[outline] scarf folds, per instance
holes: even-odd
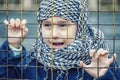
[[[72,68],[79,67],[80,63],[80,61],[82,61],[87,64],[88,64],[91,62],[91,58],[89,55],[89,51],[92,49],[96,49],[103,48],[108,50],[108,47],[105,42],[103,38],[105,38],[104,37],[103,33],[95,28],[91,27],[87,24],[88,20],[87,8],[87,4],[86,0],[83,1],[85,2],[81,2],[84,0],[68,0],[68,4],[67,5],[66,0],[44,0],[40,3],[38,11],[38,15],[39,31],[39,35],[38,40],[37,38],[33,46],[33,47],[30,51],[30,55],[32,55],[32,53],[34,53],[33,56],[31,56],[31,60],[33,59],[37,59],[37,61],[41,63],[46,67],[62,70],[67,70]],[[43,40],[41,30],[41,22],[46,19],[51,17],[54,16],[59,16],[62,18],[72,22],[77,23],[77,28],[78,26],[76,38],[74,42],[71,43],[66,47],[62,49],[56,50],[58,49],[53,49],[49,48],[47,44],[43,42]],[[82,33],[82,30],[84,30],[84,32]],[[30,62],[26,63],[29,64],[29,63]],[[83,10],[83,15],[82,13]],[[81,26],[83,25],[84,27]],[[84,37],[83,39],[81,38]],[[84,18],[83,16],[84,14]],[[69,12],[66,12],[67,11]]]

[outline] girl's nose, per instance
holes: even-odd
[[[57,26],[53,26],[52,31],[52,38],[55,39],[59,37],[59,28],[58,30]]]

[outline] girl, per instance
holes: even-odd
[[[0,68],[0,78],[15,79],[20,79],[41,80],[91,80],[95,79],[104,80],[120,80],[119,74],[120,72],[118,68],[117,64],[114,60],[116,59],[116,54],[112,55],[114,56],[110,58],[108,58],[108,48],[104,40],[103,39],[104,37],[102,32],[98,31],[94,28],[90,27],[87,23],[87,5],[86,0],[68,0],[68,2],[64,0],[53,0],[55,1],[48,0],[44,0],[40,3],[38,13],[39,32],[39,35],[32,49],[28,52],[26,51],[24,47],[20,45],[26,35],[28,31],[27,27],[25,26],[26,24],[26,20],[24,20],[20,21],[19,19],[13,20],[15,19],[11,19],[9,23],[6,19],[4,22],[8,29],[8,41],[4,42],[0,49],[0,50],[4,51],[0,53],[0,64],[2,65]],[[21,61],[20,55],[24,54],[21,56],[25,58]],[[8,56],[6,55],[6,51],[3,50],[8,50]],[[21,52],[13,52],[15,51],[23,51]],[[9,66],[4,66],[4,65],[8,65]],[[23,32],[21,35],[21,31]],[[9,44],[9,46],[6,45]]]

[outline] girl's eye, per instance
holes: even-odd
[[[49,23],[44,23],[44,25],[43,23],[44,27],[50,27],[52,25]]]
[[[66,23],[62,23],[58,25],[61,27],[66,27],[68,25]]]

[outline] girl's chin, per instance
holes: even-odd
[[[65,45],[52,45],[54,46],[50,46],[50,48],[57,49],[62,49],[66,47]]]
[[[61,49],[65,47],[66,46],[51,46],[51,48],[57,49]]]

